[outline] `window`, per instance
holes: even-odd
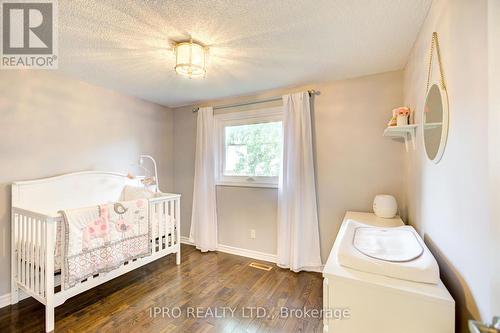
[[[216,115],[217,151],[216,161],[217,165],[217,185],[268,187],[277,187],[281,165],[283,140],[282,125],[282,107],[230,113]]]

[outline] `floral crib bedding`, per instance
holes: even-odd
[[[65,288],[71,287],[93,275],[104,272],[108,272],[118,267],[127,261],[149,255],[151,251],[151,228],[148,213],[148,199],[132,200],[105,204],[92,207],[64,210],[62,214],[65,226],[65,235],[62,235],[62,228],[58,228],[58,233],[56,243],[56,269],[64,267],[65,274],[63,283]],[[64,236],[65,256],[61,258],[61,241]]]

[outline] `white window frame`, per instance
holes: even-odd
[[[256,176],[252,177],[244,176],[228,176],[224,175],[225,163],[225,127],[230,126],[245,125],[283,121],[283,109],[281,106],[271,108],[259,109],[247,111],[239,111],[228,113],[215,114],[215,140],[216,148],[215,159],[216,185],[221,186],[255,187],[278,188],[278,177],[264,177]]]

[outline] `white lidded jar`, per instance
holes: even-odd
[[[397,202],[394,196],[390,195],[380,194],[382,195],[376,195],[373,204],[373,209],[376,216],[383,218],[391,218],[395,217],[398,211],[398,207]]]

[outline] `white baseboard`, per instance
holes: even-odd
[[[11,299],[11,294],[9,293],[4,295],[0,295],[0,308],[10,305]],[[32,297],[22,290],[20,290],[19,293],[19,300],[17,301],[21,301],[27,298]],[[56,275],[54,281],[55,286],[57,286],[61,284],[61,275]]]
[[[2,295],[0,297],[0,308],[2,308],[6,306],[10,305],[11,296],[9,292],[8,294]]]
[[[189,239],[189,237],[183,236],[179,237],[181,238],[181,243],[189,245],[194,245],[193,242],[192,243]]]
[[[10,305],[11,301],[11,295],[9,292],[8,294],[0,295],[0,308],[6,307],[6,306]],[[20,291],[19,296],[19,301],[23,300],[31,296],[22,291]]]
[[[275,263],[277,258],[276,255],[262,252],[258,251],[251,250],[220,244],[219,244],[217,249],[220,253],[221,252],[232,254],[259,260]]]
[[[251,258],[253,259],[276,263],[276,255],[247,249],[240,248],[222,244],[219,244],[217,250],[217,251],[230,254]],[[191,245],[195,245],[187,238],[189,237],[181,236],[181,243]]]

